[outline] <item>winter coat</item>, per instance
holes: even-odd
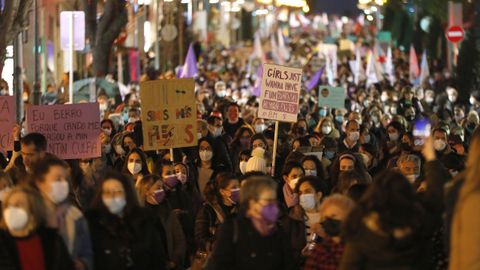
[[[419,193],[421,205],[424,210],[422,215],[419,219],[420,224],[417,229],[401,237],[394,237],[376,229],[372,229],[368,224],[376,221],[369,216],[363,218],[369,222],[362,222],[354,235],[347,237],[345,251],[339,269],[344,270],[354,270],[358,269],[369,270],[386,269],[393,270],[428,269],[429,263],[432,256],[432,236],[441,226],[442,222],[441,217],[443,210],[443,189],[445,182],[449,179],[444,176],[449,173],[438,160],[425,163],[425,172],[428,187],[424,195]]]
[[[210,270],[293,270],[298,269],[294,262],[289,239],[280,225],[271,236],[262,236],[257,232],[249,218],[242,214],[233,219],[229,219],[221,226],[218,234],[217,241],[212,254],[207,263],[206,269]]]
[[[185,238],[182,227],[176,215],[170,208],[167,203],[159,205],[146,205],[147,212],[152,219],[156,229],[161,233],[165,234],[165,241],[164,245],[166,248],[168,260],[174,262],[176,266],[174,269],[179,270],[184,270],[183,266],[185,253],[187,248]]]
[[[457,200],[454,206],[453,217],[451,226],[450,243],[450,255],[449,270],[471,270],[480,269],[480,218],[478,209],[480,205],[480,187],[478,184],[478,178],[476,182],[467,182],[465,181],[460,189]]]
[[[305,262],[305,258],[302,255],[302,251],[306,244],[306,236],[305,213],[300,205],[296,205],[288,210],[288,216],[284,216],[282,219],[282,223],[285,231],[290,238],[292,248],[292,252],[296,265],[301,266]]]
[[[73,262],[62,239],[58,234],[56,230],[44,227],[40,227],[32,234],[37,234],[40,238],[45,265],[45,270],[70,270],[74,269]],[[22,270],[20,260],[16,244],[15,238],[11,236],[9,232],[5,230],[0,230],[0,269],[5,270]]]
[[[220,224],[224,223],[227,218],[231,217],[235,214],[236,208],[232,208],[231,213],[225,213],[224,208],[219,204],[215,202],[210,203],[205,203],[199,212],[195,221],[195,241],[197,246],[197,250],[205,251],[209,251],[211,247],[215,241],[216,237],[215,237]]]
[[[86,217],[89,223],[94,254],[94,259],[95,269],[110,270],[125,270],[166,269],[166,257],[164,247],[161,238],[143,209],[132,209],[131,214],[121,217],[112,214],[104,208],[90,210],[86,213]]]
[[[74,260],[81,260],[87,267],[87,269],[93,269],[93,254],[89,230],[87,222],[85,218],[78,208],[67,203],[65,203],[56,207],[56,214],[59,226],[58,231],[64,240],[68,250]]]

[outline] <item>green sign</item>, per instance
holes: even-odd
[[[319,100],[318,105],[319,107],[340,108],[345,108],[345,91],[343,87],[334,87],[323,85],[319,87]]]

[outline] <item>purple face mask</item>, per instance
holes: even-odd
[[[240,189],[238,188],[236,189],[232,189],[231,192],[231,199],[234,203],[238,204],[239,203],[240,195]]]
[[[176,175],[178,180],[183,184],[185,184],[187,181],[187,175],[181,173],[177,173]]]
[[[165,198],[165,196],[166,194],[164,189],[159,189],[161,190],[156,190],[153,195],[155,200],[158,204],[162,203]]]
[[[173,188],[177,185],[178,181],[177,176],[175,175],[170,175],[165,177],[164,182],[169,188]]]
[[[277,222],[279,211],[278,205],[275,201],[264,206],[263,207],[261,211],[261,216],[264,221],[270,224]]]

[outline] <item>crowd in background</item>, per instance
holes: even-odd
[[[409,81],[407,55],[395,50],[395,83],[387,77],[367,87],[364,79],[355,85],[348,57],[339,62],[335,84],[346,88],[345,108],[318,107],[318,89],[302,89],[297,123],[279,123],[278,150],[273,158],[274,122],[256,117],[258,98],[252,95],[256,77],[245,70],[248,64],[231,50],[217,48],[199,53],[199,73],[196,79],[197,123],[198,146],[162,151],[143,151],[141,101],[135,87],[119,103],[102,91],[97,98],[101,113],[101,132],[102,156],[94,159],[63,160],[47,152],[48,140],[41,134],[24,132],[21,124],[14,129],[14,151],[3,155],[0,176],[0,199],[3,211],[0,226],[0,269],[239,269],[453,269],[480,269],[480,222],[476,208],[480,203],[480,135],[479,130],[480,92],[470,92],[468,103],[460,101],[454,80],[440,65],[432,64],[433,76],[416,87]],[[291,40],[292,59],[301,59],[313,39],[300,35]],[[413,133],[414,123],[420,119],[428,119],[432,127],[430,137],[419,143]],[[172,77],[148,70],[142,80]],[[304,69],[304,82],[313,75],[312,67],[307,63]],[[317,85],[326,84],[328,79],[325,73]]]

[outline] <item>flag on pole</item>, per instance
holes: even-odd
[[[257,32],[254,37],[254,49],[253,53],[251,57],[254,58],[259,58],[263,61],[261,62],[265,62],[265,55],[263,52],[261,40],[259,32]]]
[[[417,55],[415,49],[413,45],[412,44],[410,48],[409,65],[410,63],[409,70],[409,78],[412,83],[414,83],[417,79],[420,74]]]
[[[333,61],[331,60],[328,54],[326,54],[326,71],[328,83],[331,86],[333,86],[334,82],[334,73],[332,65],[333,64],[329,61]]]
[[[376,60],[373,52],[371,51],[369,51],[368,58],[366,74],[367,78],[366,86],[368,87],[373,84],[378,83],[379,81],[377,74],[377,69]]]
[[[260,64],[260,65],[257,70],[255,83],[254,85],[252,94],[257,97],[260,97],[261,93],[261,88],[263,73],[263,64]]]
[[[425,49],[422,55],[421,68],[420,77],[418,83],[418,84],[422,84],[424,81],[429,79],[430,75],[428,63],[427,58],[426,50]]]
[[[285,38],[280,28],[278,30],[277,28],[278,42],[278,49],[280,57],[284,60],[282,61],[285,62],[290,58],[290,54],[286,46],[285,45]]]
[[[307,91],[310,91],[317,86],[320,80],[325,68],[325,66],[323,66],[314,74],[306,84],[306,87]]]
[[[270,37],[271,51],[272,58],[275,64],[283,64],[283,62],[280,56],[279,49],[277,45],[277,43],[275,39],[275,35],[272,34]]]
[[[191,44],[190,44],[184,64],[182,69],[178,77],[181,78],[191,78],[195,77],[198,73],[198,71],[196,57],[195,53],[193,49],[193,45]]]
[[[392,50],[391,47],[389,47],[387,52],[387,56],[385,64],[385,71],[387,75],[390,82],[391,83],[393,84],[395,82],[394,69],[392,54]]]

